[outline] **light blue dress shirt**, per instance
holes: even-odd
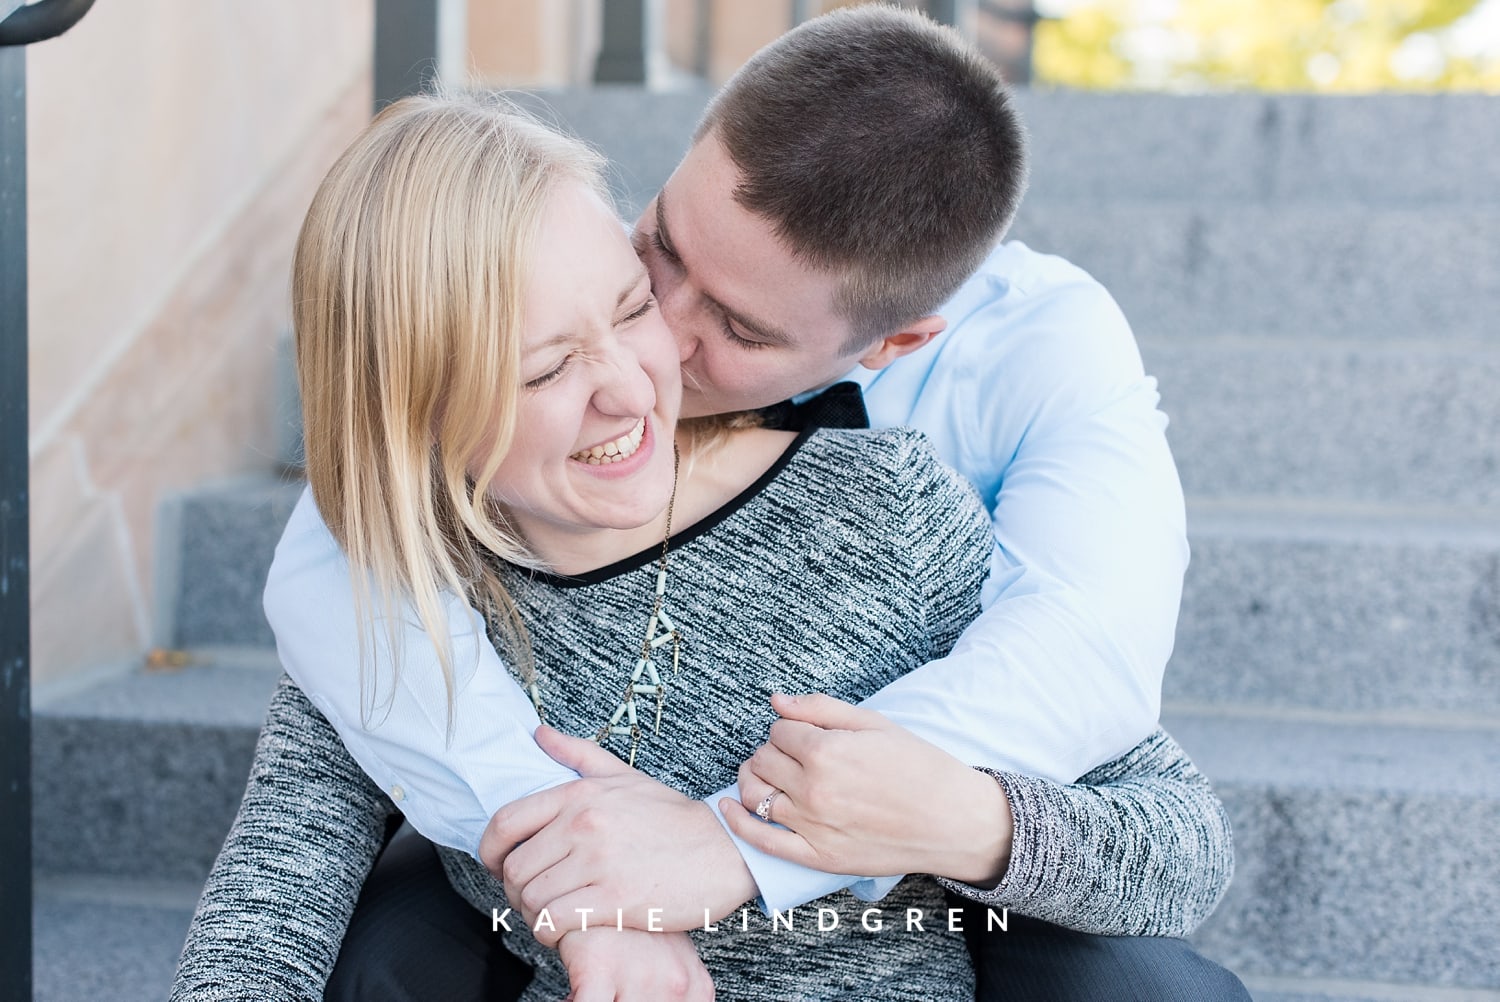
[[[997,545],[982,612],[949,655],[897,680],[862,703],[968,763],[1068,782],[1137,745],[1157,724],[1163,670],[1170,654],[1188,555],[1182,491],[1167,444],[1154,379],[1146,376],[1129,326],[1106,290],[1076,266],[1013,242],[1000,245],[941,311],[948,328],[929,345],[878,371],[860,369],[849,376],[862,384],[873,426],[912,426],[925,432],[945,460],[974,482],[992,516]],[[537,714],[486,639],[479,615],[454,595],[445,599],[456,675],[451,734],[447,727],[449,704],[433,643],[411,616],[397,631],[401,669],[391,690],[389,632],[382,622],[360,634],[347,562],[305,490],[278,545],[265,593],[265,608],[286,670],[339,732],[351,754],[426,838],[474,853],[490,816],[512,800],[577,778],[534,745]],[[862,898],[877,899],[900,879],[826,874],[770,857],[736,839],[768,910],[791,908],[846,886]],[[361,679],[361,655],[378,670],[372,691]],[[714,811],[720,796],[739,797],[733,786],[705,800]]]

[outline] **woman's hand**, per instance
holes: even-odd
[[[755,883],[737,848],[706,803],[691,799],[638,771],[594,743],[541,726],[535,740],[550,756],[579,773],[582,778],[513,802],[494,814],[480,840],[479,857],[492,874],[504,882],[508,898],[544,945],[555,946],[562,933],[614,919],[618,908],[625,927],[652,931],[693,929],[724,917],[756,894]],[[544,908],[554,928],[536,922]]]
[[[656,933],[597,926],[586,930],[565,933],[557,948],[570,978],[570,1002],[712,1002],[715,987],[687,933]]]
[[[822,694],[791,696],[776,694],[771,703],[782,719],[772,725],[769,740],[739,769],[740,802],[720,801],[726,820],[735,834],[765,852],[819,870],[868,876],[926,872],[986,888],[997,885],[1008,864],[1013,827],[1009,804],[1000,785],[990,776],[973,769],[877,713]],[[762,823],[753,813],[767,795],[777,792],[768,812],[775,825]]]

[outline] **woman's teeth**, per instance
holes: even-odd
[[[573,454],[570,458],[593,465],[604,465],[623,461],[635,453],[641,444],[645,428],[645,421],[643,417],[630,432],[615,440]]]

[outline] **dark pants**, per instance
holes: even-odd
[[[988,928],[985,908],[950,895],[949,906],[965,908],[963,927],[976,973],[976,999],[986,1002],[1251,1002],[1248,992],[1235,975],[1198,954],[1188,941],[1177,938],[1090,935],[1010,913],[1005,930]]]
[[[514,1000],[531,980],[530,969],[506,951],[489,923],[450,888],[432,845],[404,827],[382,854],[361,895],[325,997],[330,1002],[426,1002],[430,1000]],[[953,898],[950,906],[965,906],[964,932],[976,967],[979,1002],[1250,1002],[1250,997],[1236,976],[1199,955],[1184,939],[1095,936],[1010,914],[1007,931],[986,931],[985,909]]]

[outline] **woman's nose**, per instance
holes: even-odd
[[[600,384],[594,395],[594,405],[601,413],[630,417],[640,417],[654,408],[656,401],[656,389],[650,374],[634,352],[623,350],[615,353],[610,364],[600,368]]]

